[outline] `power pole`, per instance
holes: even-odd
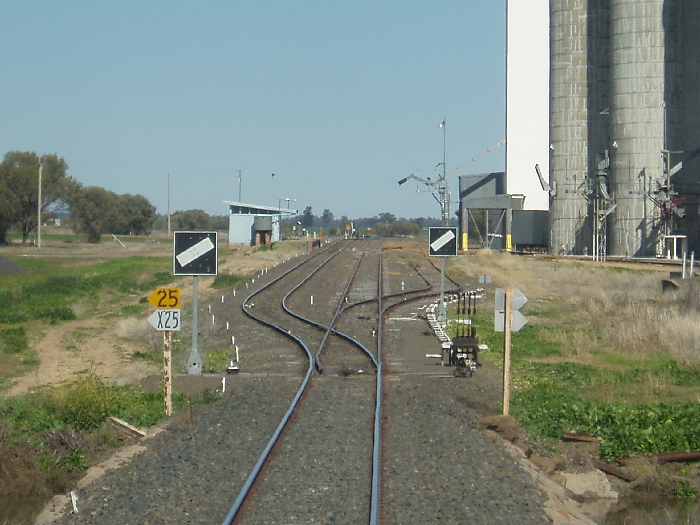
[[[170,199],[171,195],[170,188],[170,176],[168,172],[167,179],[167,224],[168,236],[170,239],[171,233],[171,218]]]
[[[446,120],[444,116],[440,126],[443,130],[443,174],[439,183],[438,192],[440,197],[440,201],[442,218],[442,225],[448,227],[450,222],[449,213],[449,193],[446,178]],[[445,257],[441,257],[441,275],[440,302],[438,312],[438,320],[445,323],[447,318],[445,303]]]
[[[42,197],[42,180],[43,158],[40,158],[39,164],[38,181],[38,193],[37,216],[37,248],[41,248],[41,219]]]

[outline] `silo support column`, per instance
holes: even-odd
[[[469,213],[467,208],[461,205],[460,212],[460,231],[461,235],[460,238],[461,244],[460,246],[463,251],[468,251],[468,217]]]
[[[512,208],[506,209],[505,234],[505,247],[506,251],[510,252],[513,250],[512,239]]]

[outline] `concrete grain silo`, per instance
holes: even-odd
[[[612,255],[632,256],[655,255],[659,250],[659,220],[658,207],[645,197],[654,189],[654,184],[664,178],[662,152],[665,148],[665,36],[663,20],[664,0],[611,0],[610,77],[611,98],[610,117],[611,122],[610,189],[617,205],[610,217],[610,251]]]
[[[590,228],[588,222],[588,203],[582,190],[588,174],[588,64],[587,60],[588,34],[586,19],[586,2],[570,1],[552,1],[550,9],[550,176],[552,183],[552,197],[550,207],[550,250],[558,254],[581,253],[590,237]]]
[[[684,227],[689,237],[697,236],[687,226],[700,223],[697,219],[700,153],[695,168],[689,170],[688,162],[677,176],[683,193],[673,190],[671,176],[683,158],[700,147],[700,2],[687,0],[550,0],[550,253],[580,255],[659,256],[664,252],[664,238]],[[682,201],[692,212],[687,219],[678,206]]]

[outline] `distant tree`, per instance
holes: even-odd
[[[9,209],[3,205],[4,206],[0,206],[0,245],[7,244],[7,232],[14,222],[13,217]],[[5,198],[3,195],[4,191],[2,183],[0,181],[0,203],[5,202]]]
[[[334,220],[334,216],[332,212],[328,209],[325,209],[323,213],[321,218],[321,222],[324,227],[328,227]]]
[[[393,214],[387,212],[379,214],[379,221],[380,221],[386,224],[392,224],[397,221],[396,220],[396,216]]]
[[[39,173],[40,162],[42,162],[42,186],[41,211],[42,219],[64,206],[71,193],[79,186],[72,178],[66,175],[67,163],[55,154],[39,157],[33,152],[12,151],[5,154],[3,161],[0,165],[0,229],[0,241],[4,239],[8,228],[16,224],[20,226],[23,244],[27,242],[30,233],[37,228]]]
[[[193,209],[195,210],[177,211],[171,218],[171,223],[174,230],[181,230],[185,231],[190,230],[212,230],[212,219],[206,212],[200,209]]]
[[[421,232],[421,226],[414,222],[396,221],[392,226],[392,231],[393,235],[400,236],[414,236]]]
[[[70,198],[70,208],[73,221],[73,228],[76,233],[86,235],[89,243],[99,243],[102,234],[108,231],[110,224],[114,222],[113,218],[116,213],[116,202],[118,198],[116,194],[96,186],[77,189]]]
[[[229,218],[226,214],[222,216],[220,215],[218,216],[212,216],[212,230],[228,230],[229,226]]]
[[[373,228],[373,234],[379,236],[383,237],[387,237],[392,235],[392,230],[390,225],[386,223],[382,222],[377,222]]]
[[[116,208],[115,212],[111,218],[114,223],[106,225],[110,233],[125,235],[149,235],[153,229],[153,225],[156,219],[155,208],[145,197],[138,195],[125,194],[117,197],[115,204]]]
[[[300,220],[301,226],[305,228],[309,228],[313,226],[314,218],[311,206],[307,206],[304,211],[302,215]]]

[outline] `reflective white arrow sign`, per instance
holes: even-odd
[[[517,332],[528,323],[527,317],[522,314],[518,310],[527,303],[528,299],[519,289],[512,289],[511,302],[511,332]],[[495,306],[494,331],[499,332],[504,332],[504,325],[505,290],[501,288],[497,288],[495,295]]]
[[[181,326],[180,319],[180,309],[171,309],[169,310],[156,310],[148,317],[148,321],[157,331],[179,331]]]

